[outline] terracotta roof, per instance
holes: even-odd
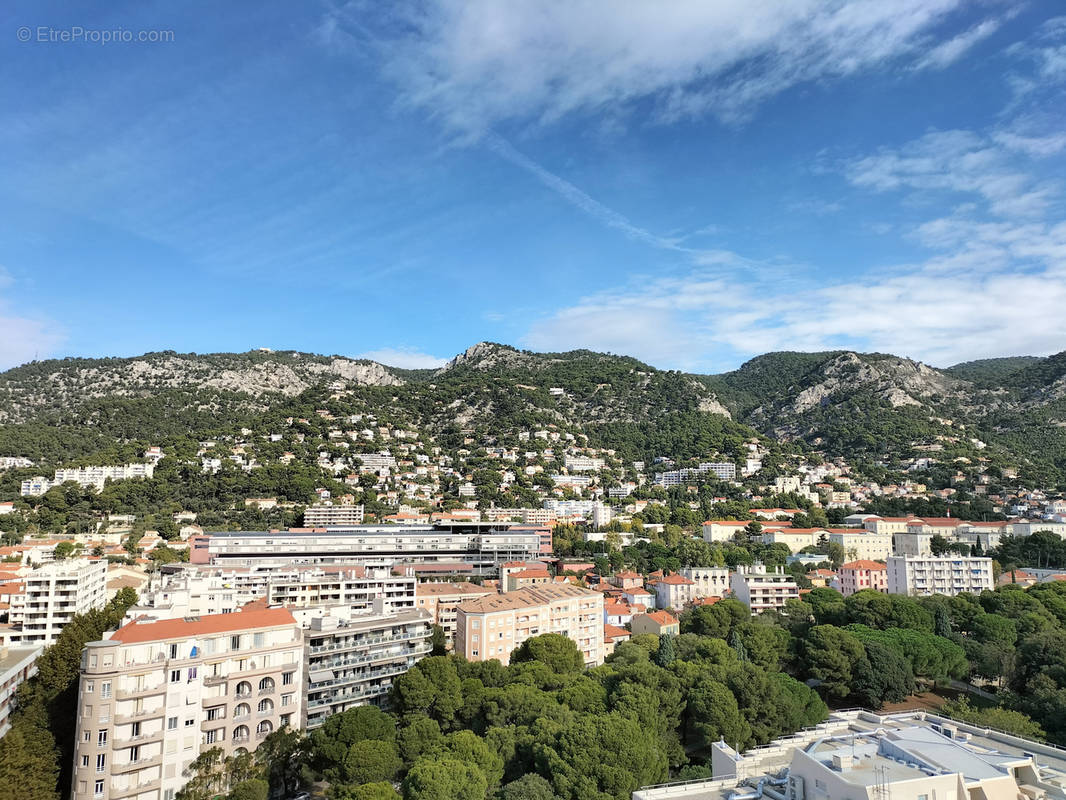
[[[128,644],[203,636],[226,632],[275,627],[295,624],[295,617],[285,608],[246,609],[236,613],[211,615],[201,617],[143,622],[136,620],[121,627],[111,636],[112,640]]]
[[[571,585],[544,583],[501,594],[481,596],[459,604],[458,609],[466,613],[490,613],[546,605],[555,601],[576,598],[600,598],[601,596],[597,593]]]
[[[612,642],[619,639],[629,639],[631,636],[631,632],[623,628],[605,623],[604,628],[604,640],[607,641]]]
[[[653,620],[661,626],[672,625],[677,625],[679,620],[667,612],[659,610],[661,611],[651,611],[644,615]]]
[[[885,564],[866,559],[855,560],[841,565],[840,569],[863,570],[886,570],[887,568]]]
[[[662,578],[660,583],[671,585],[693,585],[694,581],[677,574],[672,574]]]
[[[605,613],[612,616],[616,616],[628,614],[632,615],[633,611],[631,606],[621,603],[608,603],[605,607]]]

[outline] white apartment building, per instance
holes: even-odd
[[[805,548],[817,545],[819,538],[824,535],[828,536],[828,532],[822,529],[802,529],[787,527],[785,528],[766,529],[761,535],[761,542],[766,545],[781,543],[789,547],[791,553],[796,554]]]
[[[0,469],[23,468],[33,466],[34,462],[28,458],[20,457],[2,456],[0,459]]]
[[[410,609],[397,613],[385,613],[379,603],[371,613],[351,614],[346,607],[312,617],[303,632],[307,695],[303,728],[316,728],[330,716],[361,705],[383,702],[396,677],[406,672],[431,651],[432,618],[426,610]]]
[[[723,462],[702,462],[695,468],[684,468],[676,470],[654,473],[654,483],[666,487],[680,485],[705,475],[710,474],[721,480],[734,480],[736,476],[736,464]]]
[[[137,604],[129,609],[126,619],[168,619],[181,617],[233,613],[248,603],[263,598],[270,604],[299,608],[321,605],[345,605],[354,609],[370,609],[376,599],[382,599],[390,611],[414,608],[416,578],[393,575],[389,569],[368,569],[356,566],[344,567],[301,567],[250,569],[233,569],[193,565],[183,565],[163,574],[157,585],[143,592]]]
[[[332,526],[359,525],[364,522],[364,506],[360,504],[334,504],[327,502],[310,505],[304,510],[303,519],[304,526],[314,528]]]
[[[982,557],[934,556],[913,557],[905,556],[892,556],[887,559],[887,591],[892,594],[918,595],[941,594],[951,596],[966,592],[977,594],[985,590],[993,590],[994,584],[991,559]]]
[[[567,470],[571,472],[588,471],[599,471],[605,466],[605,460],[600,458],[576,455],[566,455],[564,458],[564,465]]]
[[[693,582],[693,599],[708,597],[724,597],[730,590],[729,570],[724,567],[711,567],[707,568],[693,567],[686,567],[679,570],[679,574]]]
[[[259,607],[232,614],[127,624],[104,640],[87,644],[83,653],[75,729],[75,750],[71,800],[170,800],[188,779],[184,771],[203,750],[219,746],[227,756],[242,750],[254,751],[269,733],[284,726],[301,726],[304,693],[303,636],[290,611]]]
[[[415,587],[416,606],[430,614],[433,622],[441,627],[445,633],[447,649],[454,649],[457,620],[457,607],[463,602],[485,595],[496,594],[494,590],[468,582],[457,583],[447,582],[422,582]]]
[[[27,647],[0,647],[0,739],[10,730],[9,716],[14,709],[16,693],[21,684],[37,674],[36,660],[43,650],[42,646],[31,646]]]
[[[358,470],[363,473],[372,473],[382,476],[386,476],[397,467],[395,457],[385,451],[379,453],[364,453],[354,454],[353,457],[359,459],[361,463]]]
[[[573,640],[582,652],[587,665],[594,666],[602,663],[604,656],[604,598],[602,594],[568,584],[542,584],[498,595],[486,596],[461,603],[457,609],[456,652],[471,661],[499,660],[506,665],[513,650],[532,637],[548,633],[560,633]]]
[[[147,462],[113,466],[94,466],[66,469],[56,469],[54,476],[53,485],[60,485],[68,481],[73,481],[87,488],[92,488],[98,491],[103,488],[107,480],[148,479],[154,476],[155,462]]]
[[[51,645],[75,615],[101,608],[107,603],[107,562],[102,560],[75,559],[48,563],[21,578],[26,588],[21,595],[13,595],[9,618],[10,628],[2,634],[5,644],[34,645]]]
[[[753,615],[772,609],[783,609],[788,599],[798,599],[799,595],[798,587],[790,575],[779,568],[770,569],[757,562],[751,565],[738,565],[736,571],[730,575],[730,586],[734,596],[750,608]]]

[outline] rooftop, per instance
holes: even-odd
[[[144,622],[136,620],[121,627],[111,635],[110,640],[128,644],[186,638],[235,631],[246,631],[252,629],[269,628],[296,624],[293,615],[285,608],[253,608],[234,613]]]

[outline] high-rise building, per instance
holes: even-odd
[[[289,610],[251,607],[236,613],[191,618],[128,623],[102,641],[87,643],[82,660],[76,719],[72,720],[75,736],[72,800],[170,800],[187,780],[186,768],[203,750],[218,746],[225,755],[254,750],[271,732],[283,726],[299,727],[302,721],[304,690],[303,634]]]
[[[4,643],[22,645],[51,645],[73,617],[104,606],[107,601],[107,563],[103,560],[74,559],[48,563],[22,578],[26,589],[21,595],[13,595],[9,618],[11,627],[2,634]]]

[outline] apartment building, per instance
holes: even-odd
[[[962,593],[978,593],[994,588],[991,558],[980,557],[935,556],[892,556],[887,559],[887,591],[893,594],[916,595],[942,594],[952,596]]]
[[[757,562],[751,565],[738,565],[736,570],[730,577],[730,586],[734,596],[750,608],[753,615],[772,609],[783,609],[788,599],[798,599],[799,595],[798,587],[790,575],[779,568],[769,568]]]
[[[412,610],[416,607],[416,593],[417,579],[412,576],[393,575],[389,569],[354,567],[328,567],[299,571],[295,576],[281,575],[268,583],[266,593],[269,605],[283,605],[292,608],[304,608],[316,606],[345,606],[355,610],[372,608],[378,601],[385,612]]]
[[[130,623],[97,642],[88,643],[83,653],[76,718],[72,722],[76,734],[72,800],[171,800],[187,779],[185,769],[205,748],[218,747],[228,756],[240,750],[252,751],[273,731],[283,726],[299,727],[302,721],[304,690],[303,635],[289,610],[252,607],[236,613],[192,618]]]
[[[845,597],[860,591],[870,589],[884,593],[888,591],[886,564],[871,560],[857,560],[842,564],[837,573],[836,582],[836,587]]]
[[[729,569],[722,567],[685,567],[680,570],[679,574],[693,582],[692,599],[707,597],[722,597],[730,591]]]
[[[548,633],[559,633],[570,637],[582,652],[588,665],[599,665],[604,659],[603,636],[603,594],[567,584],[544,584],[498,595],[486,596],[461,603],[457,608],[456,637],[456,652],[471,661],[499,660],[506,665],[513,650],[531,637]]]
[[[847,558],[854,560],[883,560],[892,554],[893,536],[888,533],[875,533],[859,530],[831,529],[827,531],[828,542],[839,544],[843,549]]]
[[[571,472],[582,471],[599,471],[605,466],[605,460],[601,458],[576,455],[566,455],[564,458],[564,465],[567,470]]]
[[[102,560],[75,559],[48,563],[21,578],[26,590],[21,594],[13,595],[9,616],[10,627],[1,634],[5,644],[32,645],[51,645],[75,615],[101,608],[107,603],[107,562]]]
[[[643,634],[664,635],[678,635],[680,631],[680,624],[678,618],[663,610],[639,614],[635,614],[630,621],[630,627],[633,635]]]
[[[1066,800],[1066,754],[1058,747],[918,710],[884,714],[858,710],[833,712],[825,722],[739,754],[726,741],[711,745],[713,778],[646,787],[633,792],[632,800],[857,800],[954,800],[1036,798],[1043,800]]]
[[[423,609],[410,609],[395,613],[384,612],[378,603],[371,613],[354,614],[346,607],[331,609],[327,613],[314,615],[304,631],[304,670],[307,677],[306,703],[303,727],[310,729],[320,726],[329,716],[362,705],[382,702],[396,679],[431,651],[432,617]]]
[[[304,526],[313,528],[333,526],[346,526],[363,524],[364,518],[364,506],[360,504],[334,504],[330,502],[310,505],[304,510],[303,521]]]
[[[691,480],[711,475],[720,480],[736,480],[736,465],[728,462],[702,462],[695,468],[685,468],[657,473],[654,476],[654,483],[665,487],[681,485]]]
[[[456,583],[446,582],[424,582],[418,584],[415,590],[416,606],[430,614],[433,624],[439,625],[444,631],[448,650],[454,650],[458,604],[485,595],[496,594],[492,589],[467,582]]]
[[[235,566],[270,566],[354,564],[370,567],[390,567],[398,563],[434,564],[441,563],[468,563],[476,574],[493,574],[497,563],[503,561],[536,559],[540,553],[542,537],[537,530],[510,531],[506,524],[464,522],[456,524],[356,526],[327,530],[300,529],[285,531],[248,531],[211,533],[191,542],[190,560],[195,563]]]
[[[695,590],[696,585],[694,581],[680,574],[671,574],[663,577],[654,583],[653,587],[656,595],[656,606],[661,609],[669,608],[679,610],[696,597]]]
[[[793,555],[806,548],[816,546],[820,537],[824,535],[828,537],[828,532],[823,529],[803,529],[787,527],[781,528],[767,528],[761,535],[762,544],[785,544]]]
[[[37,673],[36,660],[43,649],[40,645],[27,647],[0,647],[0,739],[10,730],[9,717],[15,705],[15,696],[19,686]]]

